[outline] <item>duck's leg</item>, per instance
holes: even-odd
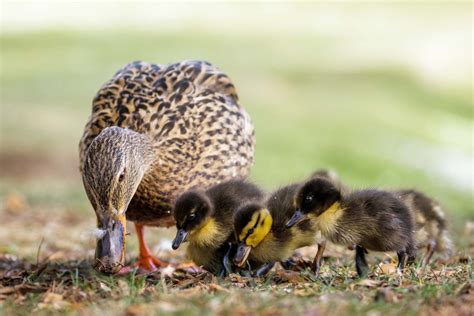
[[[399,251],[398,253],[397,251],[398,261],[397,270],[400,270],[398,271],[403,272],[405,264],[406,252],[404,251]]]
[[[143,225],[139,224],[135,224],[135,227],[139,244],[139,254],[138,259],[135,263],[130,266],[124,267],[119,273],[127,273],[137,267],[140,272],[152,272],[157,271],[159,267],[162,267],[167,265],[166,263],[153,256],[152,255],[144,239],[144,229]]]
[[[233,246],[232,243],[229,242],[228,244],[228,248],[224,256],[222,262],[223,266],[222,275],[220,276],[227,276],[231,273],[233,272],[231,259],[229,257],[231,256],[232,246]]]
[[[433,240],[429,242],[427,246],[427,251],[423,258],[422,263],[422,267],[425,267],[429,262],[433,254],[436,247],[436,242],[437,241]]]
[[[255,275],[256,277],[260,277],[264,276],[272,269],[275,264],[275,262],[270,262],[265,264],[258,269],[256,270]]]
[[[356,245],[356,257],[355,255],[356,269],[359,276],[359,277],[364,278],[368,275],[368,265],[365,258],[365,254],[368,253],[366,249],[358,245]]]
[[[318,243],[318,249],[312,264],[312,269],[314,273],[319,277],[320,269],[322,261],[323,254],[326,246],[326,242],[325,240]]]

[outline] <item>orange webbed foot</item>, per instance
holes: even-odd
[[[165,267],[169,264],[163,261],[162,261],[157,258],[150,255],[150,256],[143,257],[139,258],[136,262],[131,265],[123,267],[119,272],[119,274],[127,274],[135,270],[139,273],[144,274],[151,273],[159,271],[160,268]]]

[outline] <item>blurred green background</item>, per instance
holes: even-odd
[[[256,163],[251,174],[254,180],[270,189],[302,178],[317,168],[324,167],[337,171],[345,182],[352,187],[415,187],[438,199],[447,209],[457,228],[465,221],[474,219],[473,180],[472,23],[472,3],[417,4],[305,3],[287,4],[193,4],[113,3],[4,2],[2,6],[1,63],[1,105],[0,192],[2,200],[12,192],[20,192],[36,211],[55,208],[94,217],[84,192],[78,171],[77,145],[91,108],[91,100],[101,85],[126,63],[137,60],[166,64],[186,59],[203,59],[217,65],[233,79],[242,103],[252,116],[256,128],[257,142]]]

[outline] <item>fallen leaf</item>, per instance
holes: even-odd
[[[106,285],[102,282],[99,283],[99,287],[102,291],[106,292],[110,292],[111,290],[111,288]]]
[[[217,284],[213,283],[209,285],[209,292],[224,292],[229,293],[231,292],[227,289]]]
[[[49,292],[48,293],[47,292],[43,298],[43,302],[46,303],[59,302],[63,300],[63,296],[60,294]]]
[[[381,283],[382,282],[378,280],[364,279],[354,284],[357,286],[362,286],[370,288],[374,288],[379,286]]]
[[[397,265],[394,263],[379,263],[379,265],[377,267],[376,272],[377,274],[390,275],[397,273]]]
[[[0,288],[0,295],[6,295],[15,293],[16,291],[15,287],[9,286],[11,287],[8,287]]]

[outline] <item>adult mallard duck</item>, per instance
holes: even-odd
[[[79,145],[81,173],[86,193],[96,213],[99,232],[94,264],[98,270],[105,272],[118,272],[123,265],[125,255],[126,220],[134,221],[139,241],[140,252],[137,264],[142,270],[153,271],[164,263],[152,256],[143,239],[143,226],[158,226],[167,227],[175,225],[171,212],[176,196],[192,187],[206,187],[233,177],[246,177],[253,162],[255,140],[253,126],[249,116],[239,103],[235,88],[228,76],[207,62],[197,61],[185,61],[170,65],[158,65],[141,62],[128,64],[100,89],[93,101],[92,112]]]

